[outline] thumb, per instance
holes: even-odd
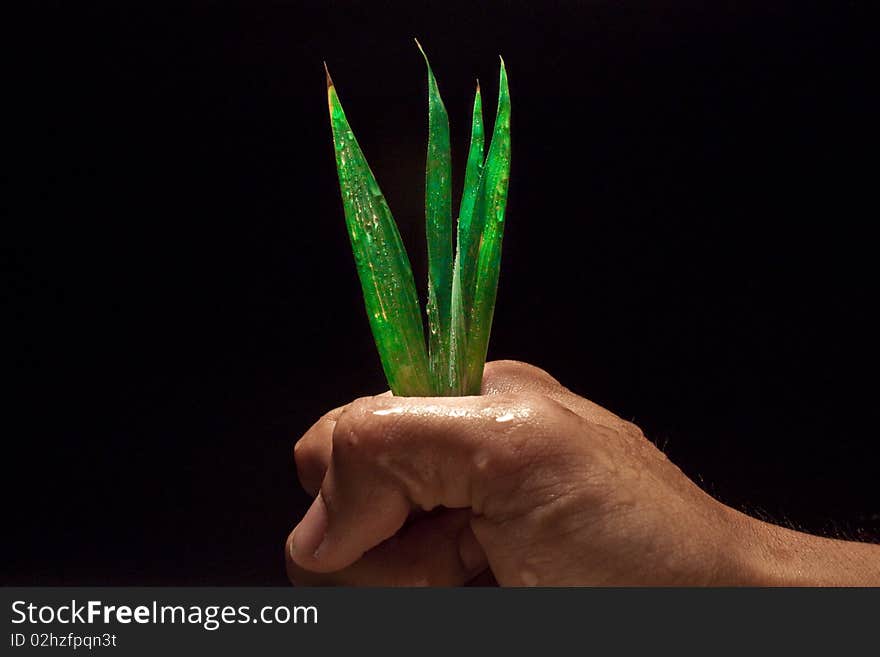
[[[350,566],[330,573],[316,573],[299,567],[288,554],[287,569],[291,581],[298,585],[393,586],[460,586],[472,581],[482,572],[487,572],[487,559],[470,526],[471,514],[467,509],[442,509],[435,512],[411,516],[403,528],[390,539],[371,549]]]

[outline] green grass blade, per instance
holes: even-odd
[[[454,259],[452,289],[449,372],[449,395],[456,396],[475,393],[468,393],[466,380],[467,370],[467,331],[466,327],[467,313],[462,302],[460,251],[457,251]]]
[[[432,381],[436,395],[448,395],[450,389],[449,372],[451,295],[453,262],[451,206],[451,172],[450,135],[448,115],[439,92],[438,85],[425,52],[417,40],[415,41],[425,60],[428,80],[429,128],[426,167],[426,190],[425,207],[429,273],[427,313],[430,332],[429,337],[429,356]]]
[[[466,168],[463,191],[459,214],[459,235],[463,232],[467,234],[471,226],[474,208],[484,161],[484,129],[482,117],[482,106],[480,86],[477,82],[473,108],[471,138]]]
[[[506,70],[502,59],[500,66],[499,96],[493,133],[480,184],[473,222],[482,221],[483,227],[478,250],[476,278],[471,315],[467,330],[467,388],[471,394],[477,394],[481,382],[493,317],[500,269],[501,250],[510,170],[510,100]]]
[[[467,365],[466,361],[467,325],[472,306],[476,275],[476,266],[480,235],[482,231],[482,220],[474,221],[474,208],[477,197],[484,160],[484,133],[480,87],[478,81],[473,106],[471,136],[457,230],[457,246],[453,274],[450,349],[450,380],[456,380],[454,394],[479,394],[479,385],[475,391],[467,386]]]
[[[385,375],[394,394],[405,396],[423,396],[432,394],[424,335],[418,298],[410,264],[395,222],[385,199],[351,130],[328,72],[328,100],[338,174],[346,222],[370,324]]]

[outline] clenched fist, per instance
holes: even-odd
[[[646,439],[639,428],[565,388],[547,373],[524,363],[502,361],[486,364],[481,396],[449,398],[407,398],[384,395],[359,399],[322,417],[294,447],[301,482],[316,498],[287,541],[288,574],[295,584],[392,585],[460,585],[476,582],[515,586],[598,585],[877,584],[880,580],[880,546],[822,539],[764,523],[725,506],[702,491]]]

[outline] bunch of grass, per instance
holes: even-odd
[[[404,396],[450,396],[479,394],[496,299],[510,166],[510,99],[504,61],[500,63],[498,104],[488,154],[485,150],[481,92],[477,82],[471,126],[471,139],[456,227],[453,231],[449,119],[425,52],[416,41],[426,61],[428,81],[429,127],[426,168],[426,229],[429,269],[427,311],[429,334],[426,344],[419,301],[410,263],[391,211],[349,125],[328,71],[328,99],[334,146],[344,212],[369,321],[386,378],[394,395]]]

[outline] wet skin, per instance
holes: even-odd
[[[565,388],[545,371],[520,362],[500,361],[486,364],[481,396],[434,398],[380,396],[358,399],[323,416],[294,446],[300,482],[316,498],[285,544],[288,574],[294,583],[304,585],[460,585],[476,582],[515,586],[596,585],[880,585],[880,546],[822,538],[777,527],[742,514],[710,497],[688,478],[631,423]]]

